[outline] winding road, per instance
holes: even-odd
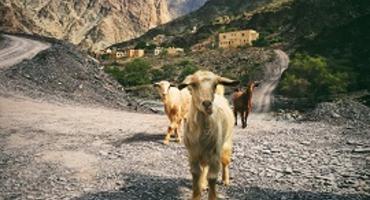
[[[254,93],[253,98],[254,108],[255,112],[264,113],[270,111],[270,109],[272,98],[272,94],[275,89],[278,85],[280,79],[284,71],[288,68],[289,64],[289,56],[284,52],[280,50],[273,50],[276,55],[277,59],[274,59],[274,61],[266,64],[264,67],[264,79],[259,87],[257,87]]]
[[[6,68],[16,64],[20,62],[25,59],[30,59],[32,58],[39,53],[39,52],[49,48],[50,44],[45,43],[38,41],[16,36],[7,35],[3,35],[5,39],[4,41],[0,41],[1,42],[5,43],[3,44],[4,48],[0,49],[0,69]]]

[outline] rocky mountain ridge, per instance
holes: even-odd
[[[194,0],[173,1],[163,0],[147,0],[143,1],[131,0],[100,0],[78,1],[74,0],[60,1],[53,0],[45,1],[36,1],[6,0],[0,2],[0,12],[2,16],[0,18],[0,31],[13,32],[34,33],[45,36],[66,40],[89,50],[96,51],[106,47],[112,44],[134,38],[159,25],[168,22],[175,17],[185,14],[185,13],[197,8],[195,5],[201,6]],[[179,6],[188,7],[190,8],[179,8]],[[171,13],[169,10],[169,3],[171,8]]]

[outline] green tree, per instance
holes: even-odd
[[[139,85],[150,84],[151,80],[150,79],[150,75],[149,71],[151,67],[149,63],[146,61],[142,59],[136,59],[129,63],[128,63],[122,71],[122,76],[120,79],[121,84],[125,86],[135,86]]]
[[[336,72],[334,66],[330,66],[325,58],[318,56],[312,56],[304,54],[296,54],[291,61],[289,69],[283,77],[279,87],[279,91],[283,94],[290,97],[305,97],[313,99],[317,99],[319,97],[341,93],[346,92],[349,84],[349,77],[347,73],[343,72]]]

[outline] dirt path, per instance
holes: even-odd
[[[34,57],[37,53],[50,47],[50,45],[37,41],[20,37],[8,35],[4,35],[5,41],[2,42],[6,43],[5,48],[1,48],[0,51],[0,69],[4,68],[9,67],[18,63],[25,59],[29,59]]]
[[[167,123],[166,117],[162,115],[139,114],[98,107],[88,107],[50,104],[21,97],[0,97],[0,199],[189,199],[191,185],[185,147],[181,144],[171,143],[168,147],[161,143]],[[370,146],[369,130],[343,126],[337,127],[319,123],[297,123],[277,121],[263,115],[251,115],[248,130],[236,129],[234,139],[233,161],[231,167],[232,185],[227,188],[219,186],[222,195],[229,199],[369,199],[370,185],[370,153],[355,153],[353,150]]]
[[[277,58],[275,61],[268,63],[264,66],[264,79],[259,87],[256,88],[254,92],[253,97],[254,110],[257,112],[264,113],[270,111],[270,107],[272,102],[272,96],[273,92],[278,85],[280,79],[284,71],[288,68],[289,64],[289,56],[284,52],[280,50],[273,50]]]

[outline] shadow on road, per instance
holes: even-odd
[[[191,180],[183,179],[167,178],[155,176],[148,176],[140,174],[123,174],[123,181],[126,185],[116,191],[106,191],[95,193],[91,193],[75,199],[73,200],[88,200],[92,199],[96,200],[105,199],[116,200],[120,199],[135,200],[143,199],[148,200],[163,200],[188,199],[191,195]],[[360,194],[356,194],[340,195],[321,192],[299,191],[282,191],[268,188],[250,187],[238,187],[230,185],[232,186],[226,188],[222,186],[218,186],[220,193],[225,194],[226,199],[239,200],[283,200],[281,199],[290,200],[353,200],[361,200],[370,199],[370,195]],[[206,193],[203,193],[203,199],[206,199]]]
[[[141,133],[136,133],[130,137],[122,139],[112,142],[112,145],[116,147],[120,147],[121,145],[131,143],[135,143],[156,142],[161,143],[165,136],[164,134],[152,133],[147,133],[139,132]]]
[[[182,194],[181,189],[186,189],[190,190],[190,180],[182,179],[167,178],[154,176],[148,176],[140,174],[123,174],[123,181],[126,185],[116,191],[107,191],[95,193],[91,193],[81,197],[74,199],[75,200],[88,200],[92,199],[117,200],[158,200],[166,200],[181,199],[180,196]]]

